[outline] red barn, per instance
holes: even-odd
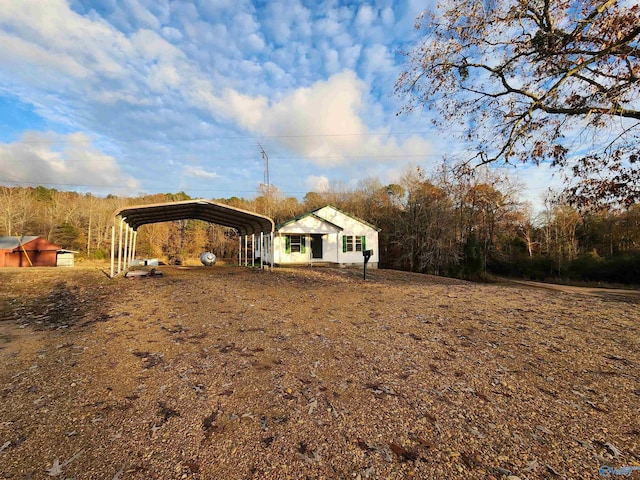
[[[27,236],[17,237],[6,236],[0,238],[0,267],[50,266],[55,267],[57,264],[57,254],[62,248],[53,244],[41,237],[37,236]]]

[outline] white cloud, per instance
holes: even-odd
[[[377,17],[376,13],[371,6],[366,4],[362,4],[359,8],[356,17],[356,25],[361,28],[367,28],[371,26],[371,25]]]
[[[410,136],[401,141],[392,135],[379,130],[373,132],[363,121],[366,85],[350,70],[331,76],[327,81],[320,81],[308,88],[298,88],[270,105],[265,97],[250,97],[231,90],[226,93],[224,102],[225,112],[241,125],[257,134],[276,138],[279,143],[313,163],[325,167],[335,167],[374,158],[379,162],[395,162],[409,155],[427,155],[433,150],[430,143],[416,136]]]
[[[161,30],[163,36],[169,41],[173,42],[177,42],[181,41],[184,37],[183,33],[179,30],[173,27],[163,26]]]
[[[308,190],[314,192],[320,193],[325,192],[329,190],[330,183],[329,179],[325,176],[321,176],[309,175],[305,181],[305,185]]]
[[[220,176],[216,173],[207,171],[200,167],[190,166],[185,166],[182,170],[182,174],[185,176],[201,178],[208,179],[214,179]]]
[[[131,46],[135,52],[134,56],[140,56],[144,60],[148,62],[158,61],[173,62],[184,59],[184,53],[152,30],[141,29],[131,36]]]
[[[343,27],[339,21],[335,18],[329,16],[319,19],[314,26],[315,30],[320,34],[321,33],[323,37],[332,38],[343,32]]]
[[[341,51],[341,57],[343,64],[346,69],[354,70],[358,61],[359,60],[362,48],[360,45],[354,45],[349,47],[345,48]]]
[[[392,8],[390,7],[385,7],[381,12],[381,18],[383,22],[383,24],[387,27],[392,27],[395,20],[395,15]]]
[[[95,73],[116,73],[122,71],[119,60],[122,54],[131,50],[123,34],[100,21],[92,21],[73,12],[63,0],[54,0],[43,2],[31,0],[25,0],[18,2],[6,2],[0,10],[0,26],[9,29],[2,34],[8,39],[13,38],[20,50],[19,52],[4,48],[6,58],[20,59],[24,55],[29,64],[46,71],[52,68],[62,73],[77,77],[88,77]]]
[[[340,70],[340,66],[339,55],[337,51],[333,49],[329,48],[324,53],[324,58],[325,70],[330,74],[335,74]]]
[[[29,77],[44,86],[45,82],[42,76],[32,74],[33,66],[44,75],[44,71],[68,76],[81,79],[91,75],[91,70],[82,65],[70,55],[62,53],[58,55],[53,55],[46,49],[0,31],[0,43],[3,47],[0,51],[0,61],[6,68],[10,68],[13,73],[24,77]]]
[[[380,44],[373,44],[365,48],[362,54],[363,60],[363,68],[366,73],[366,79],[369,83],[373,83],[377,78],[381,78],[389,77],[390,83],[394,81],[397,75],[398,69],[392,55],[387,46]]]
[[[129,12],[133,16],[137,23],[141,24],[153,29],[157,29],[161,27],[161,25],[157,17],[148,10],[137,0],[130,0],[127,4]]]
[[[149,71],[148,86],[155,92],[163,92],[168,89],[176,89],[181,83],[181,79],[180,75],[175,67],[170,65],[153,65]]]
[[[544,208],[544,198],[550,188],[556,191],[561,191],[563,187],[562,179],[560,175],[554,175],[554,171],[548,163],[544,163],[536,166],[531,165],[521,168],[519,174],[512,173],[514,177],[526,185],[525,191],[519,193],[522,199],[531,203],[534,212],[539,214]]]
[[[234,90],[229,89],[224,92],[222,102],[215,98],[215,105],[219,112],[232,116],[235,121],[241,126],[249,130],[259,131],[263,129],[265,125],[261,125],[265,108],[267,104],[267,99],[263,97],[252,97],[241,94]]]
[[[18,142],[0,144],[0,169],[10,181],[24,184],[61,186],[70,185],[86,185],[94,187],[109,187],[135,189],[139,183],[136,179],[123,173],[115,158],[102,152],[94,146],[91,138],[82,133],[74,133],[66,135],[37,132],[26,132]]]
[[[382,1],[377,7],[345,5],[330,1],[309,10],[297,0],[266,2],[265,7],[246,0],[178,3],[167,0],[133,0],[129,2],[102,2],[102,9],[88,7],[70,0],[22,0],[6,3],[0,11],[0,83],[0,91],[29,105],[50,125],[62,125],[64,129],[97,133],[111,142],[110,150],[119,151],[129,170],[149,184],[172,182],[170,165],[156,159],[189,159],[193,165],[205,164],[212,147],[204,142],[212,139],[221,160],[210,170],[227,173],[230,160],[239,170],[255,171],[251,163],[238,158],[238,141],[228,150],[218,147],[219,139],[243,136],[267,137],[289,156],[298,156],[305,169],[290,184],[296,185],[317,167],[332,168],[337,180],[366,170],[380,172],[404,162],[408,156],[431,153],[431,143],[416,136],[394,136],[388,126],[396,111],[390,98],[395,67],[392,46],[383,42],[388,38],[402,38],[406,34],[388,26],[406,15],[406,10]],[[55,159],[42,171],[66,175],[66,157],[51,147]],[[182,173],[193,178],[211,178],[212,173],[192,166]],[[38,163],[49,157],[36,155]]]

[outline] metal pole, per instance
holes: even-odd
[[[238,261],[238,265],[241,266],[242,264],[242,236],[239,236],[239,242]]]
[[[115,219],[114,221],[114,225],[112,226],[111,239],[111,248],[110,269],[110,278],[114,278],[114,263],[115,257],[114,259],[115,249]]]
[[[255,267],[255,234],[252,234],[251,238],[252,238],[251,244],[252,258],[252,266]]]
[[[126,272],[129,268],[130,254],[130,249],[132,233],[131,229],[128,225],[125,227],[127,231],[126,240],[126,241],[123,266]]]
[[[128,226],[128,236],[126,254],[125,259],[126,257],[126,263],[125,265],[127,269],[128,270],[130,266],[131,256],[131,250],[133,235],[133,231],[130,226],[129,228]]]
[[[129,263],[131,266],[131,262],[134,260],[135,242],[135,238],[137,235],[137,231],[136,231],[132,229],[130,236],[130,244],[131,242],[130,251],[130,259]]]
[[[245,235],[244,239],[245,261],[245,266],[248,266],[248,235]]]
[[[264,236],[263,232],[260,232],[260,264],[261,262],[260,268],[264,270],[264,250],[265,252],[264,245]]]
[[[134,260],[135,258],[136,251],[137,245],[137,231],[138,230],[134,231],[134,239],[133,252],[132,256]]]
[[[117,273],[119,274],[121,271],[121,260],[122,252],[123,228],[124,220],[122,217],[120,221],[119,237],[118,258],[118,264]]]
[[[125,228],[125,234],[123,248],[123,271],[129,270],[128,269],[128,256],[129,234],[129,228],[128,224]]]
[[[273,270],[274,264],[275,251],[274,246],[274,233],[273,230],[270,234],[271,258],[271,270]]]

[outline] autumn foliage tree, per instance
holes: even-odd
[[[583,207],[605,202],[629,205],[640,200],[640,6],[635,2],[608,0],[450,0],[418,17],[416,27],[425,37],[407,56],[408,61],[396,84],[397,93],[406,96],[405,110],[426,106],[440,113],[435,122],[450,129],[453,123],[459,125],[472,148],[469,163],[514,162],[550,162],[564,171],[571,200]]]

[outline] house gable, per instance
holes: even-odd
[[[297,217],[278,226],[277,231],[285,234],[289,233],[296,234],[323,234],[336,233],[342,230],[343,228],[323,218],[318,216],[311,212],[299,217]]]
[[[274,255],[276,264],[312,264],[317,262],[338,264],[343,266],[352,265],[358,265],[364,263],[363,250],[372,250],[373,254],[370,260],[370,265],[377,266],[378,258],[378,229],[372,225],[349,214],[331,205],[327,205],[313,211],[305,213],[276,226],[276,236],[274,240]]]
[[[346,233],[348,231],[357,234],[364,234],[372,231],[377,233],[379,229],[365,221],[347,213],[332,205],[327,205],[313,212],[316,214],[316,215],[328,221],[336,224],[342,226]]]

